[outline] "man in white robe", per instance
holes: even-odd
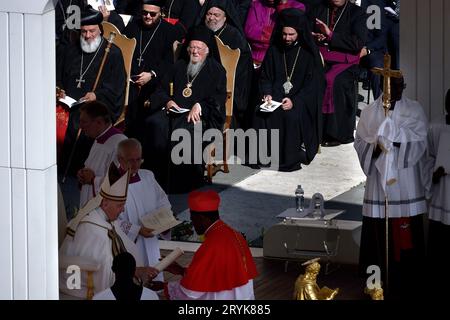
[[[124,208],[127,193],[129,173],[124,175],[110,185],[114,178],[111,169],[103,183],[99,194],[88,202],[68,224],[67,234],[60,248],[60,261],[70,257],[77,257],[82,264],[84,258],[94,261],[101,267],[93,275],[93,292],[89,292],[91,284],[88,283],[87,278],[83,272],[81,279],[81,288],[70,289],[67,283],[67,279],[71,275],[60,269],[60,289],[63,293],[81,298],[91,298],[93,294],[100,292],[110,287],[114,282],[114,275],[111,269],[114,256],[125,251],[131,253],[137,262],[136,277],[145,283],[156,276],[159,271],[150,267],[143,267],[144,263],[135,244],[121,231],[117,218]]]
[[[447,271],[447,267],[442,262],[446,254],[448,257],[448,245],[450,242],[450,157],[449,151],[450,139],[450,90],[448,90],[446,96],[445,106],[447,114],[446,119],[446,124],[433,124],[429,130],[428,141],[429,146],[428,151],[430,162],[429,174],[432,173],[431,196],[431,200],[429,206],[429,224],[427,250],[427,255],[430,268],[430,274],[433,277],[431,290],[442,293],[442,297],[447,294],[448,288],[450,284],[450,279],[444,275]]]
[[[152,232],[153,230],[142,225],[140,218],[149,213],[155,213],[161,209],[170,210],[171,205],[166,194],[155,179],[154,175],[150,170],[140,169],[142,162],[142,148],[139,141],[132,138],[123,141],[119,143],[117,156],[121,172],[124,172],[128,169],[131,175],[128,191],[127,199],[124,212],[119,217],[122,230],[137,246],[143,258],[146,265],[155,266],[161,257],[158,239]],[[155,280],[163,281],[163,275],[161,272]]]
[[[119,142],[127,138],[117,129],[112,126],[110,114],[107,107],[102,102],[94,101],[85,104],[80,109],[80,129],[89,137],[95,139],[88,156],[84,164],[84,168],[80,169],[77,174],[78,181],[81,185],[80,202],[80,208],[84,206],[87,202],[98,194],[102,182],[108,170],[110,164],[116,157],[117,146]]]
[[[362,111],[356,132],[355,147],[363,170],[367,177],[364,196],[363,211],[363,222],[360,253],[360,273],[367,277],[366,268],[371,265],[378,265],[385,274],[385,199],[388,198],[389,236],[389,281],[392,289],[400,289],[399,294],[413,294],[417,291],[407,289],[414,284],[417,288],[417,279],[413,279],[413,274],[420,267],[424,253],[423,224],[423,215],[427,210],[425,195],[425,187],[427,176],[425,172],[428,122],[422,107],[418,102],[403,98],[404,79],[391,79],[391,108],[386,118],[381,97]]]

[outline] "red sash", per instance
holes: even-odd
[[[174,25],[180,20],[176,18],[164,18],[164,20],[165,20],[171,24]]]

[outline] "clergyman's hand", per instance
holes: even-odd
[[[65,98],[66,94],[65,95],[65,90],[58,88],[57,87],[56,94],[56,99],[61,99]]]
[[[319,19],[316,18],[316,26],[318,27],[322,34],[324,34],[327,38],[331,37],[332,32],[330,28],[324,22]]]
[[[148,228],[144,226],[142,226],[139,231],[139,235],[143,236],[145,238],[149,238],[154,236],[153,232],[154,230],[155,229]]]
[[[313,32],[311,33],[313,37],[314,37],[317,42],[321,42],[325,40],[326,38],[326,36],[324,34],[320,33],[315,33]]]
[[[197,103],[195,103],[190,111],[188,115],[187,120],[188,123],[192,121],[194,125],[202,120],[200,118],[201,116],[201,108],[199,104]]]
[[[85,102],[97,101],[96,100],[96,94],[93,92],[87,92],[85,96],[80,99],[81,100]]]
[[[102,13],[103,17],[103,21],[108,21],[108,20],[110,16],[110,12],[106,7],[105,5],[100,5],[98,8],[98,10]]]
[[[264,95],[262,101],[268,103],[266,104],[270,104],[272,100],[272,96],[270,95]]]
[[[283,97],[282,104],[282,109],[286,111],[291,110],[293,106],[293,104],[290,98],[285,97],[284,99]]]
[[[144,284],[148,283],[148,282],[156,277],[159,273],[159,271],[155,268],[149,266],[147,267],[136,267],[135,276],[141,280]]]
[[[93,184],[93,182],[95,177],[95,173],[89,168],[81,168],[77,173],[77,177],[80,184],[84,185],[89,184]]]
[[[150,72],[143,72],[137,75],[139,78],[136,79],[135,82],[136,84],[142,87],[143,86],[151,80],[152,76]]]
[[[180,108],[175,101],[171,100],[168,102],[167,102],[166,106],[166,110],[168,113],[170,109],[173,108],[177,110],[181,109]]]

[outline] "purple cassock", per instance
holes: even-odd
[[[289,0],[285,3],[281,3],[276,6],[270,4],[263,0],[253,0],[250,6],[245,26],[245,34],[252,50],[252,57],[255,64],[260,65],[264,58],[266,52],[269,47],[271,35],[273,30],[278,12],[287,8],[296,8],[305,11],[305,5],[295,0]]]

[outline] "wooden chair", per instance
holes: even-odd
[[[219,37],[216,36],[216,40],[222,64],[226,71],[227,85],[226,112],[226,118],[223,130],[223,158],[218,161],[215,158],[215,153],[216,149],[214,144],[210,144],[208,154],[211,156],[206,165],[207,177],[207,181],[211,184],[212,178],[219,170],[227,174],[229,171],[227,160],[228,156],[228,130],[230,129],[233,115],[233,105],[236,70],[240,56],[240,48],[232,49],[221,41]]]
[[[178,60],[181,54],[181,51],[183,43],[177,40],[175,40],[173,44],[173,50],[174,64]]]
[[[128,106],[131,67],[134,52],[136,45],[136,39],[130,39],[120,33],[116,26],[108,22],[102,22],[104,32],[103,33],[103,38],[108,39],[111,32],[114,32],[116,35],[114,40],[114,44],[119,47],[122,53],[125,68],[126,72],[126,87],[124,105],[121,113],[114,126],[123,126],[124,121]]]

